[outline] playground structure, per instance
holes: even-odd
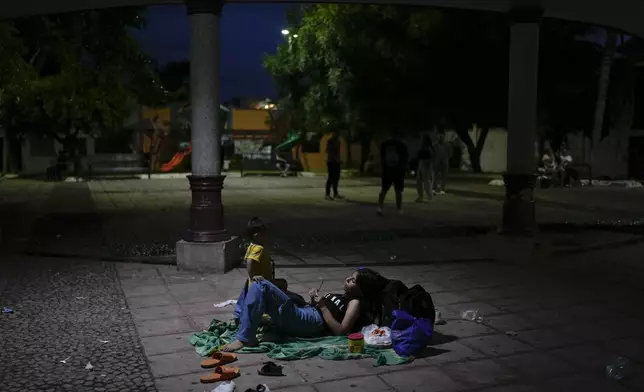
[[[164,172],[170,172],[182,163],[186,157],[190,155],[192,151],[192,147],[190,143],[185,143],[184,150],[176,153],[170,161],[160,166],[160,170]]]
[[[291,131],[284,142],[276,146],[275,149],[276,153],[291,150],[295,147],[301,143],[303,137],[302,133]]]
[[[160,170],[167,173],[177,168],[192,152],[192,147],[190,143],[181,143],[179,151],[175,153],[171,160],[161,165]],[[282,143],[274,147],[275,153],[290,151],[298,145],[302,140],[302,134],[295,132],[290,132],[286,140]]]

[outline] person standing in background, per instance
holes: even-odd
[[[426,134],[422,138],[421,147],[417,155],[417,167],[416,171],[417,189],[418,197],[416,202],[423,202],[423,194],[426,193],[428,201],[433,199],[433,189],[434,173],[432,157],[433,157],[433,150],[430,136]]]
[[[409,157],[407,146],[395,135],[388,140],[382,143],[380,150],[381,155],[382,173],[382,180],[381,191],[379,195],[377,214],[382,216],[383,212],[383,206],[386,195],[393,184],[395,192],[396,206],[399,214],[403,214],[402,205],[402,198],[403,194],[405,177],[408,169]]]
[[[451,145],[446,141],[444,133],[440,133],[438,141],[434,148],[434,194],[444,195],[449,167],[449,161],[451,153]]]
[[[338,136],[336,132],[333,132],[330,138],[327,142],[326,148],[327,150],[327,166],[328,172],[325,193],[325,200],[333,200],[339,198],[338,188],[341,171],[341,156],[340,152],[341,148],[341,144]],[[331,195],[331,189],[333,189],[333,198]]]

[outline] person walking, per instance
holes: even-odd
[[[402,196],[404,188],[405,177],[408,167],[409,154],[406,145],[395,135],[389,139],[382,143],[380,150],[381,155],[382,173],[382,178],[381,191],[379,195],[377,213],[382,217],[384,201],[387,193],[393,184],[395,193],[396,205],[399,214],[402,214]]]
[[[449,167],[449,162],[451,151],[450,144],[446,141],[444,132],[439,135],[438,141],[434,149],[434,190],[434,194],[443,195],[445,194],[446,183]]]
[[[430,136],[426,134],[422,138],[421,147],[417,155],[417,167],[416,171],[417,189],[418,197],[416,202],[423,202],[423,194],[426,193],[428,201],[433,199],[433,191],[434,173],[432,157],[433,155],[433,150]]]
[[[340,157],[341,144],[338,136],[336,132],[333,132],[330,138],[327,142],[327,168],[328,172],[325,191],[325,200],[333,200],[339,198],[338,188],[341,170],[341,155]],[[331,196],[331,189],[333,189],[333,196]]]

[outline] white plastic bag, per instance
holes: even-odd
[[[235,391],[236,387],[234,381],[230,380],[231,381],[226,381],[221,383],[214,389],[210,392],[231,392]]]
[[[364,339],[366,345],[375,347],[380,348],[386,348],[391,347],[392,343],[391,333],[391,329],[387,327],[379,327],[375,324],[372,324],[363,328],[361,332],[363,333]]]

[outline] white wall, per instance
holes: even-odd
[[[503,128],[494,128],[489,130],[481,155],[481,164],[483,172],[494,173],[501,173],[506,171],[507,167],[507,131]],[[454,130],[445,130],[445,137],[447,142],[460,146],[462,154],[461,161],[461,170],[466,171],[472,171],[469,153],[465,145],[460,139]],[[436,131],[427,131],[425,132],[419,132],[418,136],[413,138],[405,138],[403,142],[407,145],[411,158],[415,157],[420,147],[423,134],[428,134],[436,142],[437,135]],[[469,132],[470,137],[476,145],[482,129],[473,127]]]
[[[490,173],[504,173],[507,169],[507,131],[503,128],[492,128],[489,131],[484,143],[480,158],[481,167],[483,172]],[[451,142],[460,144],[462,153],[461,166],[461,170],[466,171],[472,171],[470,155],[465,145],[453,130],[447,130],[445,139]],[[469,130],[469,135],[475,145],[476,145],[481,134],[481,128],[473,128]]]
[[[55,163],[58,152],[62,149],[63,145],[54,139],[42,138],[34,135],[23,140],[22,147],[22,173],[28,175],[44,175],[47,169]],[[95,152],[94,139],[91,137],[85,137],[87,156],[92,156]],[[82,169],[87,170],[87,157],[83,157],[81,161]],[[38,142],[38,146],[34,145]]]
[[[591,149],[591,142],[590,138],[584,136],[582,132],[567,135],[567,143],[575,163],[586,163],[591,164],[594,177],[608,177],[614,179],[626,179],[628,176],[629,154],[629,146],[630,138],[633,134],[637,134],[638,130],[631,130],[628,134],[611,130],[608,136],[603,139],[595,149]]]
[[[507,171],[507,130],[500,128],[495,128],[490,130],[485,141],[484,147],[481,154],[481,162],[483,172],[496,173],[501,173]],[[470,131],[471,136],[473,131]]]
[[[45,174],[46,170],[55,162],[56,154],[61,148],[60,143],[50,138],[42,138],[34,136],[28,136],[22,143],[21,149],[22,163],[22,173],[29,175],[40,175]],[[36,151],[36,143],[47,147],[47,153]]]

